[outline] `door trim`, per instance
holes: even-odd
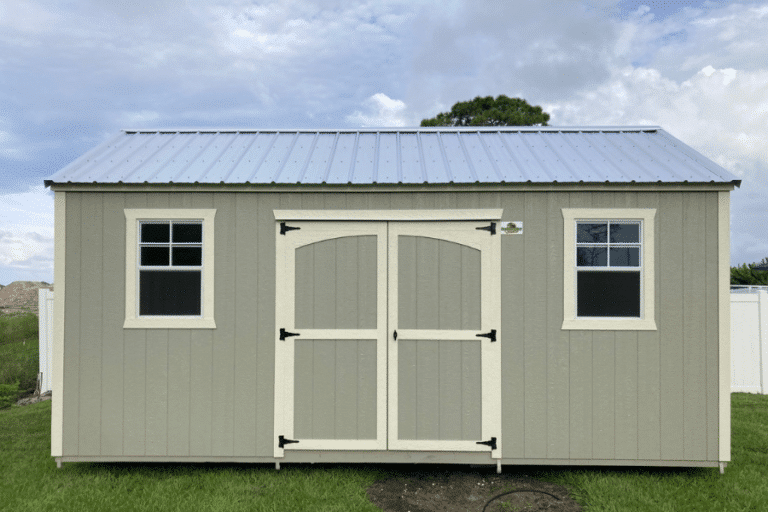
[[[302,439],[299,443],[287,445],[290,450],[386,450],[386,388],[387,376],[386,343],[387,321],[386,313],[387,259],[387,223],[323,222],[302,221],[291,224],[301,229],[280,235],[280,223],[275,223],[276,235],[275,345],[275,377],[273,451],[276,458],[284,458],[284,449],[278,445],[278,435],[294,440],[294,350],[296,337],[289,337],[284,340],[279,339],[280,327],[290,332],[300,332],[301,339],[324,339],[332,335],[333,339],[376,339],[376,382],[377,391],[376,400],[376,439]],[[295,252],[297,248],[320,241],[350,236],[360,236],[375,235],[377,239],[376,259],[377,263],[377,323],[375,329],[295,329]]]
[[[500,221],[502,214],[502,209],[435,209],[431,210],[273,210],[275,220],[327,220],[376,221],[414,221],[477,220]]]
[[[387,395],[389,416],[387,433],[389,450],[469,451],[473,452],[488,451],[490,447],[476,443],[496,437],[496,449],[491,451],[491,458],[500,459],[502,451],[501,416],[500,327],[501,323],[500,252],[500,236],[477,230],[474,221],[440,222],[439,230],[433,225],[408,222],[390,222],[388,232],[388,334],[397,329],[399,340],[418,338],[419,329],[399,329],[398,314],[398,238],[400,234],[422,236],[458,243],[481,251],[481,322],[480,331],[456,330],[429,330],[430,339],[477,339],[476,334],[496,329],[498,341],[492,342],[486,338],[478,338],[481,345],[481,424],[482,440],[398,440],[398,343],[390,333],[388,337],[388,370],[389,381]]]

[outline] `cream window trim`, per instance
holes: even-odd
[[[564,220],[564,320],[562,326],[562,330],[656,330],[655,315],[655,280],[654,245],[655,239],[654,222],[656,209],[632,208],[563,208],[562,213]],[[641,318],[578,318],[576,314],[576,237],[575,226],[577,220],[609,221],[614,220],[642,220],[641,261],[642,276],[641,293]]]
[[[183,209],[125,209],[126,225],[126,291],[124,328],[158,328],[181,329],[216,329],[214,317],[214,227],[215,209]],[[138,256],[137,243],[139,222],[149,220],[199,220],[203,222],[203,259],[201,303],[202,316],[138,317],[138,291],[137,278]]]
[[[275,219],[279,221],[300,220],[371,221],[427,221],[466,220],[497,220],[502,218],[502,209],[425,209],[423,210],[274,210]]]

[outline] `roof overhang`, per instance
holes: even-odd
[[[407,192],[527,192],[548,191],[552,192],[601,191],[663,191],[667,192],[682,191],[690,192],[699,191],[731,191],[740,185],[741,179],[730,182],[682,182],[678,183],[660,182],[631,182],[627,183],[607,182],[588,182],[564,183],[554,182],[532,183],[502,183],[394,184],[272,184],[187,183],[56,183],[46,180],[45,185],[55,191],[90,192],[266,192],[302,193],[317,192],[351,193],[370,192],[384,193]]]

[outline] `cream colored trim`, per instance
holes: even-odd
[[[487,445],[479,445],[475,440],[398,440],[396,444],[396,448],[389,447],[394,450],[435,451],[477,452],[487,452],[492,453],[491,459],[501,458],[494,455]],[[485,424],[483,427],[483,440],[487,440],[485,433]],[[497,435],[497,448],[499,448],[500,435]]]
[[[214,243],[215,239],[214,232],[216,209],[125,209],[126,223],[126,291],[124,328],[212,329],[216,328],[214,312],[214,276],[215,270],[214,257],[215,251]],[[137,242],[138,220],[168,220],[195,219],[203,221],[203,272],[202,317],[139,317],[137,311]]]
[[[718,192],[718,306],[719,316],[718,321],[719,331],[718,335],[719,341],[719,462],[727,462],[731,460],[731,332],[730,323],[731,319],[730,306],[730,198],[728,192]]]
[[[285,451],[316,450],[386,450],[386,381],[387,377],[386,356],[387,319],[386,314],[387,255],[386,250],[387,226],[385,222],[374,223],[297,221],[291,225],[302,229],[281,235],[279,222],[275,223],[276,251],[275,400],[273,453],[276,458],[285,458]],[[294,440],[294,379],[295,341],[301,339],[375,339],[377,348],[377,404],[377,434],[374,440],[302,439],[281,449],[277,443],[279,434]],[[349,236],[361,236],[374,234],[377,238],[377,329],[295,329],[295,254],[297,248],[320,241]],[[299,333],[299,337],[290,337],[283,341],[279,340],[279,328]]]
[[[501,383],[500,360],[501,331],[500,254],[500,235],[493,236],[486,231],[477,231],[472,222],[441,222],[439,230],[426,223],[389,222],[389,295],[388,306],[389,324],[388,333],[397,329],[399,340],[460,339],[474,339],[481,344],[481,394],[482,400],[481,415],[482,441],[496,436],[498,448],[490,452],[491,458],[500,459],[502,451],[501,418]],[[446,240],[481,250],[481,331],[414,330],[398,330],[398,239],[399,235],[421,236]],[[398,342],[389,335],[389,376],[388,393],[389,413],[388,446],[390,450],[490,451],[488,447],[471,441],[404,440],[398,437]],[[486,338],[478,338],[475,334],[488,332],[492,329],[497,329],[497,342],[492,342]]]
[[[287,310],[290,306],[292,310],[295,299],[295,277],[291,274],[290,279],[294,282],[294,286],[288,286],[288,261],[289,257],[286,236],[280,235],[280,228],[279,223],[275,223],[276,248],[275,253],[275,277],[276,281],[275,296],[275,330],[274,334],[275,352],[274,411],[273,416],[273,454],[275,458],[283,458],[285,449],[279,446],[279,435],[285,431],[286,403],[285,382],[289,376],[287,368],[288,362],[286,343],[279,341],[279,329],[283,326],[292,325]],[[295,255],[289,259],[295,261]]]
[[[286,445],[289,451],[300,450],[356,450],[354,451],[365,450],[378,451],[387,449],[379,439],[363,440],[351,439],[301,439],[299,443]]]
[[[203,193],[219,192],[272,193],[385,193],[417,192],[421,193],[442,192],[548,192],[625,191],[629,192],[648,191],[653,192],[732,191],[736,186],[732,183],[607,183],[601,182],[572,184],[556,183],[429,184],[361,184],[357,185],[297,184],[276,185],[272,184],[174,184],[166,183],[144,184],[122,184],[108,183],[98,184],[86,183],[82,184],[64,183],[52,184],[51,189],[55,191],[104,192],[138,192],[149,191]]]
[[[63,455],[63,404],[64,342],[66,282],[65,278],[66,248],[66,192],[54,192],[54,295],[52,367],[52,403],[51,426],[51,457],[58,457]]]
[[[349,221],[433,221],[456,220],[488,220],[501,219],[503,209],[439,209],[435,210],[423,209],[421,210],[274,210],[275,220],[331,220],[338,221],[342,220]]]
[[[656,330],[655,315],[655,264],[654,260],[655,254],[654,244],[655,238],[655,209],[635,208],[562,208],[564,223],[564,319],[561,329],[566,330]],[[642,269],[643,275],[642,306],[642,318],[577,318],[576,314],[575,267],[576,247],[575,220],[611,220],[613,219],[642,220]]]

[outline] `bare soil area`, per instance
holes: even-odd
[[[536,480],[520,474],[495,474],[495,467],[486,469],[464,467],[426,466],[423,471],[403,471],[383,480],[378,480],[366,490],[370,501],[386,512],[512,512],[559,511],[570,512],[582,511],[580,505],[571,498],[568,489],[560,485]],[[429,471],[429,467],[441,469]]]

